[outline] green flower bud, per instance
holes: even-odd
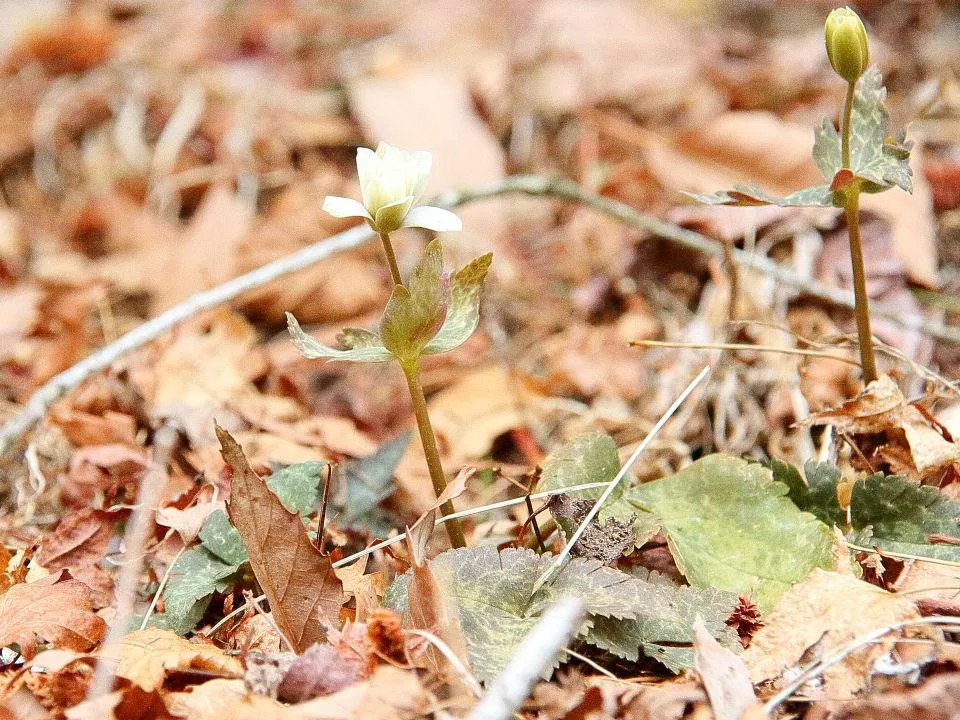
[[[859,16],[851,9],[845,7],[835,9],[829,14],[825,24],[825,40],[827,53],[833,69],[843,78],[851,83],[856,82],[866,69],[869,63],[869,50],[866,30]]]

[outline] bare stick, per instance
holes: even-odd
[[[709,373],[711,367],[707,366],[695,377],[651,429],[634,451],[592,507],[577,529],[569,539],[562,551],[538,579],[532,588],[532,594],[537,592],[563,564],[573,548],[585,531],[589,524],[599,512],[601,508],[625,476],[629,470],[649,444],[692,392]]]
[[[494,681],[486,694],[474,708],[468,720],[509,720],[528,696],[533,685],[544,670],[551,666],[557,656],[580,626],[583,614],[583,603],[577,598],[569,596],[562,598],[548,609],[539,621],[523,640],[504,670]]]
[[[155,507],[166,482],[166,466],[177,440],[176,431],[164,425],[156,432],[150,466],[142,478],[136,505],[124,537],[125,554],[116,589],[117,605],[113,623],[103,644],[87,696],[90,701],[110,693],[113,675],[113,668],[105,650],[118,643],[129,630],[128,626],[134,610],[146,546],[154,525]]]
[[[642,340],[635,340],[630,342],[630,346],[645,347],[657,347],[687,349],[749,351],[767,352],[815,357],[834,360],[860,367],[860,363],[854,359],[817,350],[800,348],[783,348],[774,346],[734,343],[705,343],[670,341]]]
[[[0,429],[0,456],[6,454],[26,432],[42,419],[51,404],[92,375],[107,368],[118,359],[153,340],[195,315],[217,307],[277,279],[301,270],[337,253],[357,247],[374,236],[373,230],[363,224],[285,256],[210,290],[199,293],[119,338],[53,378],[34,393],[23,409]],[[572,181],[534,176],[513,176],[487,186],[445,193],[429,203],[451,209],[476,201],[517,193],[534,196],[555,197],[579,202],[629,225],[711,257],[722,258],[724,252],[721,244],[705,236],[644,214],[625,204],[590,193]],[[735,249],[732,257],[738,265],[755,269],[806,294],[831,304],[853,310],[855,306],[853,294],[798,275],[762,256]],[[900,311],[875,305],[872,309],[873,316],[883,317],[904,328],[921,331],[933,337],[960,345],[960,329],[928,321],[918,315],[905,315]]]

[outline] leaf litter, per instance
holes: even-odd
[[[811,664],[888,625],[956,611],[960,533],[959,448],[948,428],[952,388],[916,367],[950,356],[951,348],[896,325],[876,328],[893,353],[879,382],[859,393],[856,368],[824,357],[630,347],[630,340],[731,343],[846,353],[846,314],[742,266],[737,272],[588,210],[550,201],[510,199],[468,208],[464,234],[443,244],[461,272],[448,279],[433,266],[416,292],[448,300],[444,316],[425,316],[394,291],[393,319],[422,328],[417,341],[438,352],[467,341],[460,351],[425,360],[423,378],[449,478],[464,469],[457,509],[479,508],[535,490],[562,493],[531,523],[535,500],[468,516],[469,549],[452,551],[422,522],[410,550],[394,545],[343,568],[340,560],[406,528],[434,504],[398,377],[385,365],[324,367],[295,358],[282,326],[291,311],[313,343],[332,349],[339,323],[351,324],[353,350],[406,352],[376,315],[392,288],[374,247],[358,248],[249,294],[228,309],[190,320],[59,399],[17,458],[3,457],[0,701],[5,712],[30,702],[52,717],[415,717],[444,706],[464,716],[476,701],[434,636],[482,682],[492,680],[551,601],[567,593],[583,600],[588,618],[521,712],[527,717],[752,717],[741,662],[761,703]],[[482,4],[462,14],[428,0],[400,11],[363,3],[351,11],[248,2],[228,14],[193,7],[51,2],[3,32],[1,84],[9,100],[0,111],[0,380],[6,420],[45,380],[179,301],[347,226],[318,212],[325,194],[353,194],[352,148],[386,139],[436,154],[435,192],[500,179],[515,171],[567,176],[606,196],[843,287],[850,276],[836,241],[835,209],[758,208],[737,216],[684,206],[680,191],[703,193],[750,178],[781,196],[808,181],[822,205],[840,166],[835,117],[809,131],[835,104],[816,25],[790,2],[776,9],[797,22],[773,27],[763,13],[714,4],[698,23],[693,9],[608,0],[589,10],[572,2]],[[934,313],[915,286],[954,295],[956,121],[947,75],[940,76],[934,113],[911,125],[912,154],[887,130],[912,116],[920,82],[938,75],[934,41],[950,23],[949,9],[921,3],[914,38],[882,4],[866,12],[884,75],[892,69],[889,46],[925,79],[901,72],[886,97],[878,70],[866,75],[856,97],[854,171],[868,183],[915,187],[865,199],[880,221],[864,226],[874,292],[912,318]],[[798,691],[813,704],[787,706],[812,717],[943,716],[955,711],[956,631],[896,632],[844,660]],[[117,570],[129,557],[121,538],[154,455],[154,435],[167,425],[181,433],[164,475],[132,618],[115,617]],[[553,582],[533,593],[534,583],[604,490],[570,487],[608,482],[663,410],[707,359],[717,367],[702,397],[665,428],[603,508]],[[112,662],[117,681],[107,697],[85,700],[96,662]],[[402,268],[414,267],[418,242],[405,234],[397,244]],[[100,647],[107,629],[121,621],[130,627],[120,647]],[[751,189],[723,200],[785,203]],[[326,482],[331,482],[322,536],[317,533]],[[929,367],[952,382],[953,366]],[[130,74],[108,70],[121,57]]]

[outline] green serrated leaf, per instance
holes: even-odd
[[[550,454],[542,463],[542,471],[538,489],[543,490],[556,490],[582,484],[612,481],[619,470],[620,465],[616,443],[609,435],[598,431],[592,431],[583,434]],[[632,523],[635,544],[640,545],[654,535],[659,530],[659,522],[655,515],[629,502],[623,495],[628,484],[625,479],[607,500],[597,517],[601,523],[610,518]],[[578,497],[597,499],[604,493],[603,488],[577,492]],[[562,528],[569,535],[575,528]]]
[[[642,618],[666,622],[683,622],[672,604],[674,596],[661,590],[654,584],[602,565],[595,560],[574,559],[559,572],[553,582],[533,594],[534,583],[555,557],[551,555],[538,556],[530,550],[507,549],[499,552],[491,545],[445,552],[428,562],[446,599],[455,606],[466,642],[471,668],[479,679],[488,681],[500,673],[512,657],[519,643],[536,622],[541,612],[561,595],[574,595],[583,601],[590,620],[580,631],[586,632],[590,623],[604,617],[615,617],[620,622]],[[385,594],[384,603],[404,615],[408,610],[409,573],[396,579]]]
[[[827,463],[820,463],[810,460],[805,465],[804,472],[805,478],[793,465],[774,459],[770,463],[774,479],[785,484],[789,489],[788,496],[800,509],[813,514],[828,526],[846,527],[846,512],[840,505],[837,494],[837,486],[841,477],[839,469]]]
[[[411,433],[405,432],[380,446],[373,454],[346,464],[342,467],[340,481],[334,486],[337,490],[336,503],[342,510],[338,523],[345,527],[366,529],[375,536],[385,536],[391,529],[383,510],[378,506],[396,490],[393,481],[396,469],[409,443]]]
[[[659,515],[675,562],[692,586],[714,587],[738,593],[751,593],[756,603],[762,610],[771,608],[782,593],[806,576],[814,567],[831,567],[831,530],[811,514],[800,511],[787,497],[788,487],[774,481],[770,469],[735,457],[718,454],[705,457],[675,475],[631,489],[627,499]]]
[[[288,329],[294,344],[305,357],[315,359],[336,360],[358,362],[382,362],[391,360],[393,356],[374,333],[368,331],[353,329],[347,329],[340,335],[347,339],[350,344],[347,349],[335,349],[325,345],[303,331],[295,317],[289,311],[286,315],[288,325]]]
[[[885,476],[878,474],[858,480],[854,485],[851,499],[850,512],[853,528],[858,531],[872,527],[871,543],[888,550],[960,562],[960,545],[930,545],[928,536],[937,534],[955,538],[960,537],[960,504],[944,495],[935,487],[919,485],[899,476]]]
[[[275,493],[287,510],[298,513],[305,520],[319,507],[322,496],[323,480],[326,476],[327,463],[318,461],[308,461],[287,466],[275,471],[265,480],[268,487]]]
[[[492,254],[489,253],[475,259],[455,274],[451,281],[449,306],[446,317],[440,329],[423,349],[423,354],[435,354],[450,351],[462,345],[471,335],[478,325],[480,302],[484,281],[492,260]]]
[[[224,592],[231,584],[241,564],[226,562],[202,545],[185,551],[170,570],[168,582],[163,596],[165,613],[151,617],[150,625],[167,628],[182,635],[192,631],[201,618],[214,592]]]
[[[834,193],[828,185],[814,186],[802,189],[783,197],[774,196],[755,186],[735,185],[734,190],[728,191],[722,191],[712,194],[704,194],[684,193],[701,203],[709,205],[751,206],[772,205],[783,207],[830,207],[834,205]]]
[[[626,660],[636,661],[641,653],[659,661],[674,673],[693,667],[693,625],[698,616],[703,618],[706,627],[722,644],[732,649],[739,647],[738,635],[726,622],[736,605],[737,595],[713,588],[698,588],[676,585],[654,573],[648,574],[639,574],[652,597],[650,606],[661,609],[657,615],[645,615],[633,620],[616,620],[608,618],[595,618],[585,640]]]
[[[447,313],[448,293],[443,280],[442,248],[439,239],[429,243],[405,286],[396,285],[381,318],[379,333],[384,346],[404,363],[420,357],[424,348],[441,327]]]

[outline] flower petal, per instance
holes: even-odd
[[[412,166],[416,168],[416,178],[414,187],[411,190],[411,194],[418,198],[423,194],[430,174],[432,163],[432,156],[430,152],[426,151],[416,151],[411,154],[410,160]]]
[[[439,232],[461,231],[463,227],[462,222],[459,217],[449,210],[430,206],[420,206],[412,209],[407,213],[401,227],[420,227]]]
[[[414,201],[413,196],[408,196],[387,204],[378,209],[375,216],[374,223],[378,232],[389,233],[394,231],[404,226],[404,220],[410,207]]]
[[[379,159],[375,153],[368,148],[360,147],[357,151],[357,161],[358,178],[362,189],[366,187],[375,174]]]
[[[372,219],[363,204],[356,200],[349,198],[333,196],[328,196],[324,199],[322,210],[335,217],[341,218],[350,217],[362,217],[368,219]]]

